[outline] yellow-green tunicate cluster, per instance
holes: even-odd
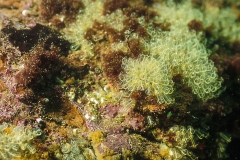
[[[171,134],[174,133],[174,140],[177,142],[173,145],[176,147],[179,148],[186,148],[187,146],[188,145],[193,148],[195,148],[197,146],[195,141],[197,140],[194,138],[195,130],[192,126],[188,126],[187,128],[183,126],[180,126],[176,125],[172,127],[171,127],[168,132],[169,133]]]
[[[221,86],[223,79],[218,77],[216,69],[213,62],[208,59],[208,53],[204,45],[200,42],[200,38],[193,31],[189,31],[184,25],[180,24],[172,26],[170,31],[164,31],[153,29],[148,30],[152,40],[143,41],[144,47],[144,53],[148,54],[148,56],[143,56],[138,59],[123,59],[122,66],[124,70],[125,74],[121,75],[121,79],[123,87],[132,92],[134,90],[145,90],[149,94],[156,95],[159,103],[171,104],[175,101],[169,96],[173,91],[173,85],[172,78],[174,75],[181,74],[183,78],[183,82],[192,88],[193,93],[195,94],[204,101],[216,97],[220,94],[219,90]]]
[[[65,28],[63,32],[65,33],[66,37],[70,42],[75,43],[70,47],[74,50],[76,48],[81,47],[81,50],[87,54],[85,55],[91,56],[93,55],[92,50],[94,46],[93,45],[93,44],[88,41],[84,38],[84,36],[86,33],[87,29],[92,27],[94,23],[95,20],[103,21],[103,17],[104,18],[102,15],[103,9],[103,2],[102,0],[96,1],[87,0],[83,0],[84,6],[85,4],[85,9],[81,10],[80,10],[75,23],[70,26],[69,28]]]
[[[194,148],[197,146],[195,141],[194,132],[195,134],[195,129],[192,128],[194,127],[189,126],[187,127],[175,125],[176,126],[171,127],[167,133],[165,137],[162,137],[162,143],[160,143],[159,148],[160,146],[160,151],[159,149],[160,154],[164,159],[169,160],[176,159],[174,160],[187,159],[197,159],[197,158],[192,152],[187,149],[189,147]]]
[[[89,148],[89,144],[88,141],[85,140],[80,138],[81,139],[72,140],[68,143],[62,143],[60,147],[61,147],[60,150],[55,152],[55,156],[57,159],[66,160],[74,160],[72,159],[81,160],[95,159],[95,155],[92,149]]]
[[[209,41],[215,40],[220,37],[224,37],[232,41],[236,40],[240,40],[240,31],[238,18],[237,13],[233,8],[227,7],[220,8],[216,5],[217,6],[211,5],[205,6],[205,10],[201,10],[198,8],[193,7],[192,2],[191,0],[184,0],[180,3],[176,3],[171,0],[170,0],[165,3],[157,5],[153,5],[153,6],[158,14],[160,15],[157,19],[162,22],[166,21],[171,23],[173,26],[177,24],[183,24],[186,26],[190,21],[195,20],[202,22],[203,28],[211,28],[211,32],[212,36]],[[236,2],[233,3],[236,4]]]
[[[23,155],[23,151],[26,155],[26,153],[33,154],[37,151],[31,143],[34,138],[41,135],[42,134],[42,130],[41,129],[31,130],[24,127],[19,126],[15,126],[9,125],[6,123],[2,123],[4,124],[0,125],[0,159],[8,159],[21,158]]]
[[[163,63],[168,64],[168,69],[172,75],[181,74],[183,78],[183,82],[192,88],[193,93],[195,94],[204,101],[212,98],[218,96],[219,92],[217,92],[221,86],[223,79],[218,77],[217,70],[214,65],[212,61],[208,59],[208,52],[204,46],[199,40],[195,32],[190,31],[179,25],[180,26],[173,27],[172,31],[168,32],[159,32],[153,36],[153,38],[148,45],[149,53],[159,61],[159,63]]]
[[[120,75],[120,78],[122,83],[122,87],[127,89],[131,92],[135,91],[136,90],[145,90],[147,94],[152,95],[156,95],[159,103],[165,103],[169,104],[173,103],[174,99],[170,96],[173,91],[173,83],[170,71],[168,68],[171,67],[167,64],[163,63],[158,63],[160,62],[156,59],[152,57],[146,56],[141,56],[140,58],[136,59],[130,59],[124,58],[122,62],[122,68],[124,69],[124,73]]]
[[[175,125],[173,126],[165,133],[159,129],[156,129],[152,131],[152,133],[155,139],[160,142],[159,147],[159,152],[162,158],[167,159],[165,160],[170,160],[175,159],[173,160],[192,159],[199,159],[188,149],[191,148],[196,148],[198,145],[197,141],[208,137],[209,135],[208,131],[210,127],[203,123],[201,123],[203,130],[199,128],[195,129],[191,126],[183,127],[185,126]],[[221,151],[224,151],[226,145],[223,145],[222,142],[230,142],[231,138],[228,135],[220,133],[220,135],[222,139],[220,144],[222,148],[221,147]]]
[[[169,0],[164,3],[153,5],[153,7],[155,10],[160,16],[156,18],[157,20],[162,22],[166,21],[169,22],[174,25],[175,24],[182,24],[187,25],[191,20],[195,20],[202,21],[204,17],[204,15],[202,11],[192,6],[192,2],[189,0],[182,0],[182,2],[180,3],[176,3],[172,0]]]
[[[217,156],[219,159],[225,159],[229,158],[229,156],[226,152],[226,149],[229,142],[231,142],[231,136],[227,133],[220,132],[219,134],[219,138],[220,137],[218,141]]]
[[[203,22],[203,24],[205,28],[210,27],[212,27],[213,31],[212,29],[213,40],[214,40],[220,37],[224,37],[229,40],[231,41],[240,40],[240,30],[239,25],[238,16],[234,10],[235,9],[229,8],[231,7],[222,8],[211,6],[213,7],[206,8],[205,13],[205,18]]]
[[[75,23],[64,29],[63,32],[68,40],[74,44],[71,47],[72,50],[78,49],[80,47],[82,52],[84,52],[86,56],[93,56],[93,52],[94,44],[91,42],[85,39],[84,37],[88,29],[93,27],[95,21],[99,22],[112,27],[113,28],[119,31],[121,31],[124,27],[123,22],[126,17],[120,9],[117,10],[111,14],[103,15],[104,8],[104,4],[105,0],[91,1],[93,0],[84,0],[82,1],[84,4],[85,8],[81,10],[80,10]],[[104,34],[97,36],[93,36],[93,40],[96,42],[104,38]],[[116,46],[122,48],[121,45],[123,45],[120,42],[112,45],[114,50]]]

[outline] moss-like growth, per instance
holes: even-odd
[[[40,14],[43,19],[50,22],[53,25],[59,28],[63,28],[64,26],[69,24],[69,22],[74,21],[78,13],[79,9],[84,8],[84,5],[81,0],[41,0],[40,9]]]

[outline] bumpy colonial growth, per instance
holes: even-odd
[[[4,124],[0,125],[0,159],[14,159],[21,158],[24,152],[24,154],[30,153],[31,154],[35,154],[36,150],[34,147],[31,143],[35,137],[40,136],[42,133],[42,129],[32,130],[19,126],[13,126],[6,124],[8,123],[2,123]]]
[[[183,78],[183,82],[192,88],[193,93],[195,94],[204,101],[220,95],[218,91],[221,86],[223,79],[218,77],[216,68],[211,60],[208,60],[208,54],[206,49],[199,39],[195,32],[188,30],[185,25],[178,24],[172,26],[170,31],[165,31],[149,29],[149,32],[152,37],[150,41],[143,42],[145,46],[145,52],[151,56],[136,60],[133,59],[123,60],[123,66],[125,74],[121,75],[122,86],[131,92],[135,90],[145,90],[147,94],[156,95],[159,103],[163,103],[170,104],[174,102],[173,98],[170,98],[170,95],[173,91],[173,86],[172,77],[177,74],[181,74]]]
[[[174,99],[169,96],[173,91],[173,84],[172,79],[174,75],[181,74],[183,78],[183,82],[192,88],[193,93],[195,94],[204,101],[216,97],[220,94],[219,90],[224,79],[218,77],[216,69],[212,61],[208,59],[209,54],[204,45],[205,39],[201,32],[195,32],[199,30],[191,30],[188,25],[195,17],[199,17],[202,21],[203,15],[197,10],[191,9],[186,13],[183,12],[185,16],[178,16],[178,11],[182,15],[182,10],[172,4],[174,6],[155,7],[159,10],[158,12],[161,16],[157,18],[159,22],[170,22],[171,25],[168,32],[161,29],[157,29],[153,27],[148,27],[148,33],[151,37],[150,40],[142,40],[144,50],[143,53],[149,56],[136,60],[134,59],[123,60],[124,73],[121,76],[122,87],[131,92],[135,90],[145,90],[147,94],[156,96],[159,103],[163,103],[170,104],[174,102]],[[171,16],[160,11],[162,9],[167,9],[171,10],[173,7],[177,12],[171,12]],[[189,3],[184,3],[183,8],[189,5]]]
[[[169,104],[174,102],[174,99],[169,96],[173,93],[173,84],[174,84],[171,78],[171,74],[167,64],[159,62],[158,60],[152,57],[144,56],[140,56],[142,57],[136,60],[132,59],[123,59],[123,68],[126,74],[121,74],[122,87],[126,88],[127,89],[132,92],[136,90],[145,90],[147,94],[151,95],[152,94],[156,95],[158,99],[159,103],[165,103]]]

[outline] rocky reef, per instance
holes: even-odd
[[[119,1],[115,0],[11,0],[0,2],[0,153],[0,159],[29,160],[114,160],[141,159],[145,160],[226,159],[239,159],[240,123],[240,89],[240,3],[230,0],[209,1],[191,0],[123,0]]]

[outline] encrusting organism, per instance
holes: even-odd
[[[164,31],[153,29],[149,29],[149,34],[152,36],[150,41],[145,40],[143,42],[146,54],[137,59],[128,58],[130,59],[123,59],[122,65],[123,71],[120,76],[122,87],[131,92],[138,90],[143,90],[149,95],[155,95],[160,103],[173,104],[174,99],[171,95],[174,89],[173,88],[174,84],[172,80],[173,76],[180,74],[183,78],[183,83],[187,84],[198,97],[204,101],[218,96],[222,90],[220,90],[223,79],[218,77],[217,70],[212,61],[207,58],[209,54],[197,35],[195,31],[190,31],[186,26],[179,24],[171,26],[171,31]]]
[[[40,129],[27,129],[26,127],[10,125],[6,123],[4,123],[0,125],[0,158],[3,159],[9,159],[20,158],[24,155],[22,154],[34,154],[36,153],[36,149],[33,145],[32,142],[34,138],[41,135],[42,134],[42,130]]]

